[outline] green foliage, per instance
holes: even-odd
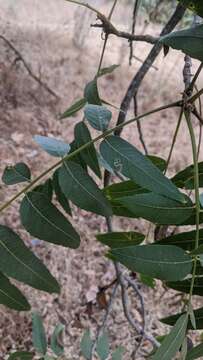
[[[166,160],[152,155],[145,156],[133,145],[118,136],[114,136],[114,131],[136,120],[140,120],[142,116],[129,120],[115,128],[111,127],[112,113],[104,104],[119,108],[100,98],[98,84],[98,78],[112,73],[119,65],[112,65],[105,68],[99,68],[94,78],[85,87],[83,95],[61,115],[61,119],[72,117],[84,108],[84,119],[75,125],[74,136],[70,145],[64,141],[39,135],[34,136],[35,142],[50,155],[59,158],[56,163],[31,181],[31,172],[27,165],[21,162],[13,166],[7,166],[1,179],[6,186],[26,182],[26,186],[20,190],[18,194],[2,206],[1,210],[5,209],[23,194],[23,198],[20,205],[20,218],[23,227],[30,235],[47,242],[67,248],[76,249],[80,244],[80,236],[69,221],[71,213],[71,203],[80,209],[105,217],[109,226],[112,215],[144,219],[157,226],[170,225],[196,225],[196,229],[160,239],[150,239],[150,244],[144,243],[146,236],[133,230],[111,231],[97,235],[97,240],[110,248],[107,256],[115,262],[120,262],[131,271],[139,274],[137,278],[143,283],[153,288],[157,285],[154,278],[162,280],[167,287],[189,295],[185,312],[173,315],[161,320],[165,324],[173,325],[171,332],[162,338],[161,345],[152,355],[153,360],[172,360],[179,350],[183,359],[195,359],[202,355],[202,344],[187,353],[187,330],[203,328],[203,308],[192,310],[192,295],[203,295],[203,229],[198,230],[203,220],[203,201],[198,189],[203,186],[203,162],[198,163],[196,143],[190,113],[195,107],[189,95],[185,93],[182,101],[167,106],[182,106],[190,133],[194,163],[177,173],[170,180],[165,174],[169,165]],[[20,236],[8,227],[0,224],[0,303],[18,311],[26,311],[30,309],[30,305],[22,293],[10,282],[10,278],[24,283],[34,288],[51,293],[57,293],[61,290],[58,282],[44,265],[24,243]],[[160,44],[179,50],[196,59],[203,61],[203,24],[184,30],[176,31],[160,38]],[[37,354],[44,360],[55,359],[62,356],[64,352],[62,337],[64,326],[58,323],[51,337],[51,345],[49,350],[42,319],[37,313],[33,313],[33,344]],[[107,360],[112,354],[112,360],[121,360],[124,350],[121,346],[110,354],[109,337],[103,327],[98,338],[93,341],[89,330],[85,332],[81,341],[81,352],[86,360],[92,359],[93,349],[100,360]],[[122,181],[100,188],[103,177],[103,167],[110,172],[113,180],[117,177]],[[203,2],[182,0],[181,3],[203,16]],[[9,359],[33,359],[33,353],[17,352],[10,355]],[[98,136],[93,139],[91,133],[92,128],[98,132]],[[94,144],[101,141],[98,153]],[[100,20],[109,22],[96,11]],[[153,110],[143,115],[147,116],[157,111]],[[191,194],[186,195],[184,190],[191,190]],[[105,185],[108,177],[105,172]]]
[[[174,48],[174,49],[181,50],[186,54],[193,58],[200,60],[202,63],[203,59],[203,25],[199,25],[188,29],[174,32],[161,38],[160,42],[167,46]]]
[[[97,342],[96,351],[100,359],[101,360],[106,360],[108,357],[110,349],[109,348],[109,340],[108,335],[105,331],[98,339]]]
[[[165,177],[157,167],[145,156],[133,146],[126,141],[118,137],[114,136],[110,136],[104,140],[100,146],[100,150],[103,157],[115,171],[120,173],[129,178],[139,185],[148,190],[159,194],[183,203],[186,201],[183,196],[171,181]]]
[[[103,194],[91,177],[83,170],[81,166],[71,161],[66,161],[60,169],[59,174],[59,183],[64,194],[65,194],[66,198],[71,200],[74,204],[83,209],[105,216],[109,216],[112,214],[111,207],[107,200]]]
[[[32,360],[34,355],[32,353],[26,352],[22,351],[24,352],[19,351],[18,352],[12,353],[8,358],[8,360]]]
[[[152,358],[152,360],[172,360],[181,347],[183,343],[185,337],[187,326],[188,318],[187,313],[186,315],[182,315],[177,321],[175,325],[168,336],[164,339],[160,347]]]
[[[70,117],[74,115],[80,110],[84,107],[87,101],[85,98],[83,98],[78,100],[74,103],[74,104],[69,107],[60,117],[60,119],[64,119]]]
[[[111,249],[109,256],[115,260],[120,262],[126,266],[126,267],[135,272],[140,272],[152,277],[157,278],[164,280],[177,280],[184,279],[184,277],[190,273],[192,266],[192,258],[188,255],[181,249],[177,247],[173,246],[149,245],[144,245],[142,246],[126,247]]]
[[[70,145],[60,140],[39,135],[35,135],[34,139],[39,146],[49,154],[55,157],[62,157],[66,155],[70,150]]]
[[[103,131],[107,130],[108,127],[112,116],[112,114],[105,106],[93,105],[86,105],[84,110],[85,116],[90,125],[95,129],[99,131]]]
[[[86,331],[85,331],[81,341],[81,343],[80,345],[82,354],[85,358],[86,360],[90,360],[91,358],[92,349],[93,345],[93,342],[90,336],[90,331],[88,330]]]
[[[80,244],[80,240],[79,236],[70,223],[60,211],[51,203],[47,197],[40,193],[36,192],[31,192],[26,194],[21,204],[20,211],[21,219],[22,223],[25,228],[31,235],[48,242],[67,247],[73,248],[77,248]]]
[[[65,327],[64,325],[60,323],[55,328],[53,333],[51,337],[51,348],[55,355],[60,356],[64,353],[64,347],[62,341],[62,337]]]
[[[32,316],[32,338],[34,347],[39,354],[45,355],[47,351],[47,343],[45,331],[43,324],[43,322],[41,316],[37,313],[33,313]]]
[[[25,163],[20,162],[13,166],[7,166],[4,171],[2,178],[2,181],[7,185],[11,185],[19,183],[24,182],[30,181],[31,177],[31,173],[29,168],[28,167]]]
[[[131,232],[133,231],[129,232],[114,232],[103,234],[101,234],[97,235],[97,239],[103,244],[108,246],[111,248],[119,248],[133,246],[137,245],[141,243],[142,243],[145,238],[146,237],[142,234],[135,232]]]
[[[180,1],[183,5],[187,7],[194,12],[200,16],[203,17],[203,5],[202,0],[180,0]]]

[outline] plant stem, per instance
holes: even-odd
[[[166,168],[164,174],[166,174],[172,155],[173,151],[177,138],[177,137],[180,127],[184,112],[183,108],[182,106],[180,113],[177,125],[175,131],[172,142],[168,157],[166,164]]]
[[[190,110],[185,110],[185,115],[190,135],[192,147],[193,156],[194,168],[194,175],[195,191],[195,195],[196,215],[196,232],[195,245],[195,249],[197,249],[199,245],[199,232],[200,212],[199,189],[199,170],[197,152],[197,148],[196,141],[191,119],[191,114]],[[197,257],[195,257],[194,261],[192,277],[190,292],[189,299],[189,305],[191,302],[194,287],[196,271],[197,263]]]
[[[0,213],[4,210],[9,206],[23,194],[30,190],[33,186],[48,174],[55,169],[60,166],[63,162],[64,161],[72,159],[73,157],[77,155],[82,151],[98,141],[105,138],[116,130],[120,129],[134,122],[149,116],[152,114],[159,112],[166,109],[181,105],[181,101],[178,101],[171,103],[157,108],[140,115],[114,127],[104,132],[95,138],[83,145],[79,148],[74,151],[70,154],[68,154],[50,167],[33,180],[19,192],[16,194],[9,200],[0,207]]]

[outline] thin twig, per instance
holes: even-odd
[[[86,3],[75,0],[67,0],[65,1],[70,2],[87,8],[97,14],[98,19],[101,21],[101,24],[93,24],[90,26],[98,28],[102,28],[105,33],[109,35],[111,34],[116,36],[119,37],[124,38],[130,41],[142,41],[152,44],[156,44],[159,39],[159,38],[151,36],[152,35],[134,35],[130,33],[122,31],[117,30],[116,28],[107,17],[94,7]]]
[[[20,52],[16,48],[7,38],[2,35],[0,35],[0,39],[2,39],[7,45],[16,55],[18,59],[19,60],[21,61],[28,73],[36,82],[38,82],[41,87],[42,87],[53,96],[57,99],[59,99],[59,96],[44,82],[34,73]]]

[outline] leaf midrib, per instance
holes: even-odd
[[[6,249],[13,258],[27,269],[32,273],[38,278],[42,280],[45,284],[51,285],[52,290],[53,289],[53,285],[48,281],[46,280],[37,273],[25,263],[20,260],[6,245],[2,240],[0,240],[0,244]],[[15,278],[17,279],[16,276]],[[13,277],[12,275],[11,277]]]
[[[52,223],[40,210],[35,206],[31,200],[30,200],[28,195],[26,195],[28,201],[36,212],[49,224],[54,228],[58,230],[58,231],[62,233],[66,236],[70,238],[71,240],[75,242],[76,240],[73,238],[72,237],[69,233],[66,233],[63,229],[59,228],[56,224]],[[68,224],[68,221],[67,222]]]
[[[150,174],[151,173],[148,173],[137,165],[136,165],[127,157],[123,154],[121,153],[108,142],[108,139],[104,140],[109,144],[110,147],[122,157],[123,157],[135,167],[136,167],[140,170],[139,171],[143,172],[145,176],[146,176],[154,181],[155,181],[160,185],[164,187],[166,189],[171,193],[171,191],[174,195],[174,191],[170,190],[170,189],[168,190],[168,187],[164,184],[158,180],[153,178]],[[159,170],[157,169],[156,169],[157,171]],[[160,173],[162,174],[161,171]],[[173,198],[174,200],[174,197]]]

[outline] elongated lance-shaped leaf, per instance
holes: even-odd
[[[202,307],[193,311],[195,319],[196,325],[196,329],[199,330],[203,329],[203,309]],[[162,318],[159,320],[165,324],[173,326],[176,322],[180,316],[181,316],[186,313],[185,312],[181,312],[183,313],[180,313],[163,318]],[[190,319],[189,318],[188,325],[188,329],[193,330],[194,328],[192,324]]]
[[[192,258],[185,252],[181,249],[177,247],[173,246],[149,245],[145,245],[141,246],[132,246],[113,249],[109,252],[110,258],[120,262],[132,271],[137,272],[156,278],[163,280],[177,280],[184,279],[190,272],[192,268]]]
[[[45,355],[47,351],[47,342],[46,335],[43,323],[42,317],[36,312],[32,313],[32,338],[34,347],[38,353]]]
[[[85,358],[86,360],[90,360],[92,356],[92,352],[93,342],[90,335],[90,331],[88,330],[86,330],[82,338],[80,346],[82,354]]]
[[[103,244],[108,246],[111,248],[119,248],[133,246],[138,245],[144,241],[145,237],[143,234],[131,231],[132,232],[111,232],[103,234],[99,234],[96,236],[98,241],[99,241]]]
[[[199,25],[197,26],[188,28],[188,29],[173,32],[167,35],[163,36],[160,40],[160,42],[167,46],[169,46],[173,48],[178,50],[182,50],[183,52],[191,57],[200,60],[202,63],[203,59],[203,25]]]
[[[70,150],[70,145],[65,143],[64,141],[56,139],[57,138],[48,137],[39,135],[35,135],[34,138],[35,142],[44,150],[49,154],[55,157],[62,157],[66,155]]]
[[[167,335],[160,347],[152,358],[152,360],[172,360],[180,348],[183,343],[185,336],[187,327],[188,317],[187,315],[182,315],[178,320],[168,336]]]
[[[7,276],[14,278],[35,288],[46,291],[50,293],[59,292],[59,286],[57,282],[45,266],[25,245],[21,238],[9,228],[5,226],[0,225],[0,252],[1,254],[0,271],[4,272]]]
[[[190,360],[201,359],[203,355],[203,343],[202,343],[197,346],[193,348],[187,353],[186,360]]]
[[[8,166],[6,167],[2,176],[2,181],[7,185],[11,185],[23,182],[27,182],[30,181],[31,177],[31,173],[29,167],[24,163],[20,162],[13,166]]]
[[[104,76],[110,74],[121,65],[115,64],[114,64],[108,67],[102,68],[99,72],[97,76],[98,77]]]
[[[34,356],[34,354],[30,352],[22,351],[19,351],[12,353],[7,360],[32,360]]]
[[[182,204],[163,196],[153,193],[145,193],[128,197],[124,197],[117,200],[117,201],[137,217],[140,217],[157,224],[170,225],[181,224],[191,216],[195,210],[194,211],[194,207],[189,198],[187,198],[189,204]]]
[[[59,245],[72,248],[77,248],[80,243],[80,238],[78,234],[74,229],[71,224],[59,210],[51,203],[47,197],[40,193],[35,192],[27,193],[22,202],[20,209],[21,221],[26,230],[33,236],[45,241]]]
[[[26,311],[30,310],[30,306],[27,300],[17,287],[14,286],[4,274],[0,272],[0,304],[2,304],[12,309],[19,311]]]
[[[120,347],[117,348],[112,354],[112,360],[122,360],[122,357],[125,351],[125,350],[124,348],[120,346]]]
[[[67,199],[70,199],[74,204],[83,209],[89,211],[93,212],[100,215],[106,216],[110,216],[112,213],[111,207],[107,200],[101,191],[91,177],[77,164],[71,161],[66,161],[60,169],[59,174],[59,180],[60,186]]]
[[[179,292],[188,293],[190,292],[191,284],[191,279],[184,279],[186,280],[178,281],[171,281],[166,283],[167,287],[171,288],[178,291]],[[199,276],[201,277],[195,277],[195,278],[193,290],[193,295],[196,295],[203,296],[203,277]]]
[[[64,119],[70,117],[74,115],[80,110],[84,107],[87,101],[85,98],[82,98],[77,101],[66,110],[60,117],[60,119]]]
[[[101,360],[106,360],[108,357],[110,349],[109,348],[109,340],[107,332],[104,332],[98,339],[96,349],[96,351],[98,355]]]
[[[194,173],[194,165],[191,165],[182,170],[179,172],[171,179],[174,184],[178,187],[192,190],[193,189],[195,188]],[[199,162],[198,164],[199,174],[199,187],[203,187],[203,162]]]
[[[55,355],[60,356],[63,354],[64,350],[63,340],[62,337],[65,327],[62,323],[59,323],[55,328],[53,333],[51,337],[51,348]]]
[[[174,245],[180,247],[185,250],[191,251],[195,248],[196,230],[191,230],[193,231],[185,232],[181,233],[164,238],[156,242],[156,244],[165,245]],[[203,229],[200,229],[199,234],[199,245],[203,245]]]
[[[101,154],[114,170],[121,173],[128,178],[136,182],[140,186],[149,190],[153,192],[167,197],[180,202],[185,202],[185,198],[171,181],[163,175],[161,171],[145,156],[133,146],[131,144],[117,136],[110,136],[102,142],[100,148]]]
[[[97,79],[95,79],[91,81],[86,85],[84,92],[84,97],[89,104],[102,105],[102,103],[100,99],[97,84]]]
[[[80,154],[83,160],[92,170],[100,179],[101,177],[101,173],[98,160],[97,154],[95,149],[94,144],[93,144],[88,147],[88,148],[83,150]],[[75,136],[75,140],[78,148],[89,142],[92,140],[91,135],[88,128],[84,122],[79,122],[75,127],[75,132],[74,130]]]
[[[53,181],[52,181],[55,194],[58,201],[61,206],[65,211],[67,214],[71,215],[71,209],[68,201],[62,191],[59,184],[59,172],[57,168],[53,176]]]

